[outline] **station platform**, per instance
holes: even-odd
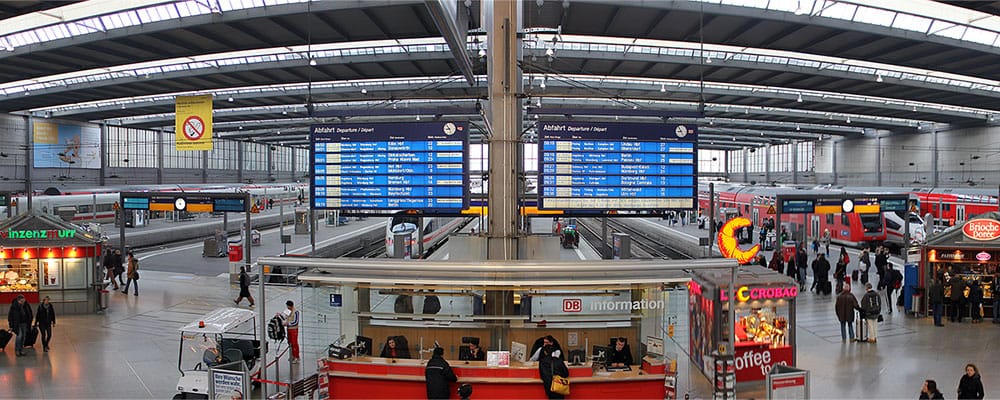
[[[166,253],[145,258],[139,297],[112,292],[110,306],[106,313],[58,317],[50,352],[29,349],[27,357],[15,357],[12,342],[0,356],[0,381],[8,385],[2,397],[51,399],[86,398],[119,399],[164,399],[176,394],[179,327],[218,307],[230,306],[239,290],[218,274],[157,270],[157,259],[185,261],[176,253]],[[834,310],[835,297],[803,292],[797,297],[797,367],[810,371],[812,398],[910,398],[918,396],[923,379],[936,379],[943,393],[953,393],[966,363],[974,363],[984,372],[985,398],[1000,398],[1000,386],[993,371],[1000,369],[1000,360],[993,356],[993,344],[1000,340],[1000,325],[945,322],[946,327],[934,327],[931,318],[914,318],[897,309],[880,324],[878,344],[842,342]],[[689,364],[685,350],[689,344],[686,293],[678,292],[678,301],[671,301],[667,308],[677,319],[674,338],[666,340],[666,351],[678,354],[678,397],[711,398],[710,381]],[[284,300],[293,299],[299,304],[308,330],[324,312],[309,301],[313,288],[266,287],[266,316],[283,309]],[[303,362],[292,366],[284,355],[279,362],[279,380],[297,379],[314,372],[324,346],[304,346]],[[349,234],[363,225],[352,220],[348,225],[329,229],[328,238]],[[764,398],[763,385],[740,389],[739,398]],[[255,255],[278,254],[281,249],[264,246],[255,249]],[[308,236],[300,236],[288,252],[308,246]],[[851,291],[860,297],[863,291],[857,283]],[[570,259],[580,259],[573,250],[565,249]],[[200,249],[186,251],[196,258],[200,257]],[[379,223],[373,219],[359,222]]]

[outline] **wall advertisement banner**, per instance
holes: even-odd
[[[201,95],[199,96],[177,96],[175,100],[175,146],[177,151],[213,150],[212,134],[212,116],[213,112],[212,95]]]
[[[36,120],[33,124],[33,163],[35,168],[69,168],[100,169],[100,158],[101,150],[100,129],[95,126],[69,125]]]

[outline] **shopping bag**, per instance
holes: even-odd
[[[550,388],[551,392],[567,396],[570,394],[570,382],[569,378],[556,375],[553,375],[552,382]]]

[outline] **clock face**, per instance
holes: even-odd
[[[443,131],[446,135],[451,135],[455,133],[456,129],[456,127],[454,123],[448,123],[444,124]]]
[[[678,137],[681,138],[685,137],[688,133],[689,132],[687,128],[682,125],[680,125],[676,127],[675,132]]]
[[[847,199],[843,201],[842,206],[842,210],[845,212],[850,213],[848,212],[853,212],[854,206],[853,200]]]
[[[176,210],[185,210],[186,206],[186,200],[183,198],[179,198],[175,199],[174,204]]]

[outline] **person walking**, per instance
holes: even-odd
[[[52,334],[52,326],[54,326],[56,322],[56,316],[53,308],[50,302],[50,296],[45,296],[39,305],[35,314],[35,325],[39,330],[41,337],[44,352],[49,352],[49,345]]]
[[[113,259],[113,251],[110,249],[105,249],[104,255],[102,261],[102,265],[106,271],[106,275],[105,279],[108,279],[113,286],[113,290],[120,290],[118,283],[115,279],[114,267],[112,259]]]
[[[877,288],[881,290],[881,289],[885,284],[885,270],[888,263],[888,259],[887,248],[880,245],[876,250],[874,263],[875,263],[876,270],[879,280]]]
[[[951,278],[950,282],[951,290],[950,296],[951,300],[951,305],[950,322],[961,322],[962,318],[962,309],[964,308],[965,298],[964,292],[966,285],[963,279],[960,275],[955,274]]]
[[[538,364],[539,372],[543,385],[543,387],[548,399],[565,399],[564,395],[552,392],[551,387],[554,376],[568,377],[569,373],[568,369],[563,361],[558,357],[554,355],[555,349],[552,345],[546,345],[541,348],[541,353]]]
[[[850,285],[845,283],[840,293],[837,297],[835,305],[835,311],[841,326],[842,342],[846,342],[849,338],[851,341],[855,341],[854,323],[853,325],[855,311],[861,309],[857,299],[851,292]]]
[[[795,264],[798,270],[798,280],[800,291],[804,288],[807,278],[808,255],[806,249],[805,243],[800,243],[796,252],[795,257]]]
[[[246,271],[246,267],[241,265],[240,270],[239,281],[240,291],[237,299],[233,300],[238,306],[244,298],[248,299],[250,304],[249,307],[253,308],[255,305],[254,299],[250,292],[249,287],[250,283],[250,279]]]
[[[822,241],[825,249],[824,255],[828,257],[829,257],[830,250],[829,249],[832,238],[829,228],[825,229],[822,237]]]
[[[859,280],[861,284],[866,284],[869,280],[869,273],[871,266],[872,261],[871,260],[869,249],[866,247],[864,247],[859,255],[859,269],[863,269],[860,273],[861,275]]]
[[[127,294],[130,286],[134,283],[134,295],[138,297],[138,282],[139,276],[138,272],[139,264],[132,251],[128,251],[128,268],[126,273],[127,277],[127,280],[121,293]]]
[[[449,364],[443,357],[444,349],[440,347],[434,347],[431,358],[427,363],[425,370],[425,376],[427,399],[449,399],[451,391],[448,384],[452,382],[457,382],[457,378]]]
[[[287,337],[291,353],[289,360],[294,363],[299,361],[299,352],[298,333],[301,317],[300,313],[294,306],[294,302],[290,300],[286,301],[287,313],[288,313],[284,320],[284,324],[287,329]]]
[[[942,318],[944,294],[944,288],[940,278],[936,278],[930,286],[928,290],[928,302],[931,308],[935,326],[944,326],[941,320]]]
[[[925,380],[918,400],[944,400],[943,395],[938,389],[937,386],[936,381],[932,380]]]
[[[15,341],[16,356],[25,356],[24,347],[24,339],[32,323],[33,318],[30,304],[28,304],[24,295],[18,295],[12,303],[8,315],[8,321],[10,329],[16,336]]]
[[[812,263],[812,267],[814,274],[814,284],[818,293],[830,294],[825,290],[829,285],[829,277],[830,265],[823,253],[820,253]]]
[[[881,312],[881,299],[878,293],[873,288],[871,283],[865,284],[866,292],[861,301],[861,306],[864,316],[868,334],[868,342],[873,343],[877,343],[877,325]]]
[[[891,264],[887,264],[884,276],[886,281],[884,285],[887,309],[888,314],[893,314],[893,307],[892,294],[902,282],[897,281],[897,272]]]
[[[972,399],[984,399],[984,390],[980,374],[978,368],[974,364],[968,363],[965,368],[965,374],[962,375],[957,391],[957,397],[959,400]]]
[[[838,257],[834,274],[834,277],[836,281],[836,290],[838,294],[843,286],[847,272],[847,268],[849,261],[849,257],[846,252],[844,246],[841,246],[840,253]]]
[[[973,280],[969,286],[970,289],[968,298],[971,321],[973,323],[981,323],[982,319],[981,306],[984,293],[981,285],[977,280]]]
[[[125,285],[125,283],[123,280],[122,275],[125,271],[123,264],[122,255],[120,249],[116,249],[112,255],[111,261],[112,265],[112,271],[114,275],[117,279],[120,287]],[[115,289],[118,290],[117,286]]]

